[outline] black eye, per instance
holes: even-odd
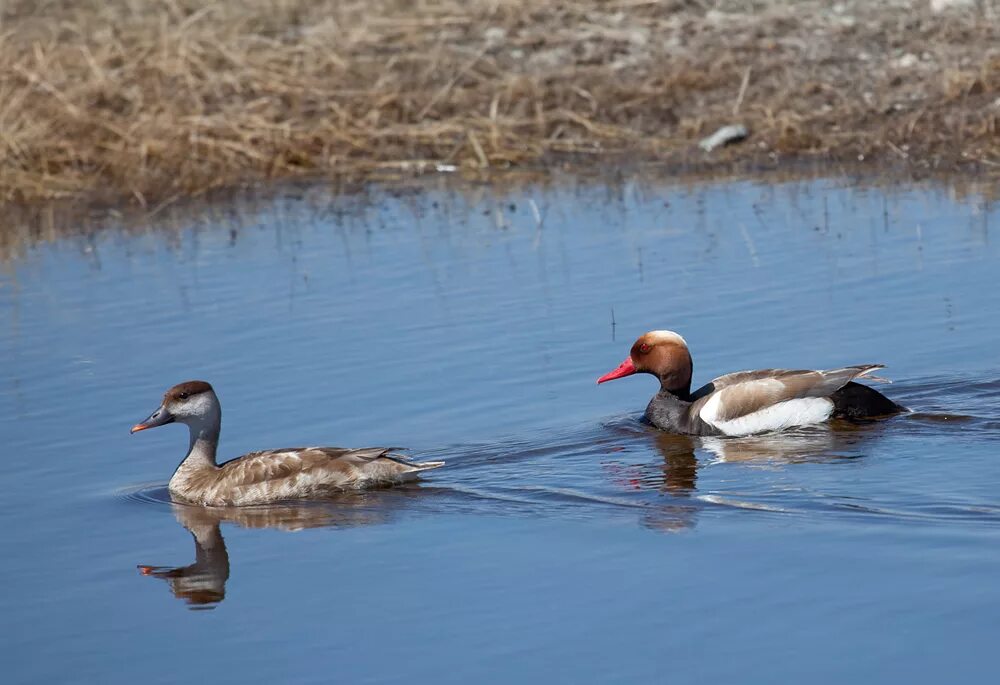
[[[188,398],[189,394],[185,392],[183,392],[178,395],[179,400],[184,400]]]

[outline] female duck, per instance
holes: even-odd
[[[415,479],[419,473],[442,466],[444,462],[410,462],[390,453],[390,448],[349,449],[330,447],[311,447],[270,450],[251,453],[218,465],[216,455],[221,423],[221,405],[211,385],[203,381],[189,381],[170,388],[165,394],[161,406],[144,421],[132,427],[132,433],[174,422],[186,423],[190,431],[190,445],[187,455],[174,472],[167,486],[171,494],[187,502],[212,506],[235,506],[261,504],[313,496],[340,490],[384,486]]]
[[[632,346],[629,357],[616,368],[598,379],[599,383],[638,373],[648,373],[659,377],[661,388],[647,406],[645,415],[652,424],[663,430],[681,434],[741,436],[819,423],[833,417],[867,419],[899,413],[906,410],[868,386],[853,382],[855,378],[866,377],[870,380],[883,380],[867,375],[884,366],[880,364],[859,365],[830,370],[795,370],[771,369],[738,372],[718,377],[694,392],[690,393],[693,365],[686,341],[673,331],[653,331],[643,335]]]

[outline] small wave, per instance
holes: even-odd
[[[711,494],[697,496],[700,501],[719,506],[733,508],[784,514],[790,513],[794,510],[783,507],[774,506],[763,503],[733,499],[727,497]]]
[[[542,493],[560,500],[567,501],[608,505],[631,508],[647,508],[650,504],[627,499],[623,497],[614,497],[584,492],[568,488],[545,486],[530,486],[523,489],[531,492]]]
[[[144,483],[129,486],[116,490],[115,495],[120,499],[131,502],[136,502],[148,504],[171,505],[173,502],[166,484],[164,483]]]

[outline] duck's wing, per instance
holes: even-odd
[[[328,463],[331,468],[348,470],[358,481],[391,481],[404,479],[408,476],[443,466],[445,462],[441,461],[423,462],[416,462],[408,460],[394,448],[367,448],[353,449],[322,447],[311,447],[305,451],[318,454],[309,456],[317,462],[315,468],[325,468]]]
[[[302,475],[333,484],[348,484],[361,480],[392,480],[407,474],[441,467],[445,462],[409,462],[393,452],[393,448],[369,448],[355,449],[331,447],[297,447],[262,451],[251,453],[221,465],[222,477],[237,487],[245,487]]]
[[[884,366],[880,364],[866,364],[827,370],[800,370],[770,369],[738,372],[717,378],[696,392],[691,411],[703,421],[727,434],[746,434],[817,422],[827,419],[833,405],[827,398],[855,378],[862,377]]]

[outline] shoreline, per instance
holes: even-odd
[[[580,0],[549,8],[518,0],[432,3],[419,10],[392,0],[268,0],[242,6],[86,0],[49,3],[43,12],[30,3],[14,3],[2,12],[0,88],[8,94],[0,116],[0,203],[27,206],[56,201],[146,210],[221,188],[304,179],[372,180],[442,168],[470,176],[499,170],[630,161],[710,174],[737,175],[756,168],[861,165],[915,175],[956,173],[979,179],[1000,177],[1000,1],[983,0],[935,11],[935,2],[893,0],[873,7],[859,0],[836,3],[720,0],[706,3]],[[705,153],[697,144],[723,125],[747,126],[746,140]]]
[[[432,190],[445,190],[471,198],[489,197],[501,204],[532,190],[542,193],[571,186],[617,192],[634,183],[647,188],[671,188],[681,192],[693,192],[719,184],[748,183],[778,187],[785,185],[823,183],[897,192],[923,188],[920,192],[942,192],[956,198],[972,198],[974,202],[991,203],[1000,195],[1000,189],[994,179],[947,172],[923,172],[875,165],[794,162],[771,167],[683,168],[632,160],[597,168],[572,163],[546,167],[527,165],[503,171],[410,174],[382,174],[360,178],[289,178],[215,188],[196,195],[175,195],[150,208],[131,202],[117,205],[68,199],[39,203],[8,204],[4,229],[0,231],[0,265],[12,263],[36,245],[67,239],[84,240],[84,250],[105,231],[121,231],[127,234],[182,232],[209,223],[269,210],[274,202],[289,198],[345,212],[361,211],[377,198],[386,195],[407,195]]]

